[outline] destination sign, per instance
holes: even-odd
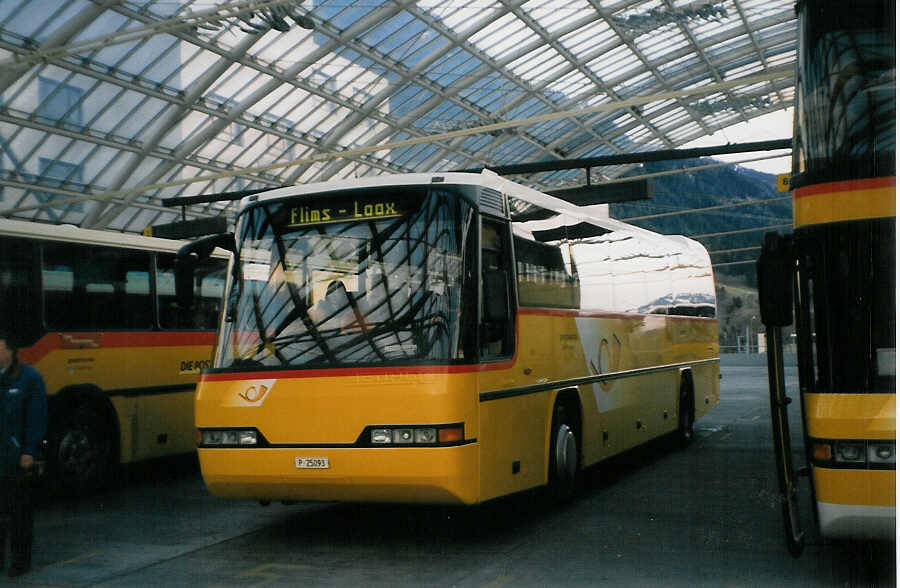
[[[406,203],[402,200],[385,198],[351,198],[326,203],[321,201],[307,204],[290,206],[287,226],[294,227],[339,222],[346,222],[376,220],[404,216]]]

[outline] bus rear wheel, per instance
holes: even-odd
[[[56,472],[64,488],[79,495],[93,492],[105,486],[108,482],[111,467],[112,443],[99,413],[89,406],[82,406],[75,410],[59,432],[54,452]]]
[[[551,433],[549,457],[549,486],[552,494],[556,499],[563,500],[569,499],[575,494],[577,487],[579,464],[577,426],[574,421],[568,417],[565,407],[559,405],[555,410],[551,428]]]

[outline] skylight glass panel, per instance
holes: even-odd
[[[466,137],[462,144],[461,149],[464,151],[471,153],[476,153],[485,148],[493,139],[486,135],[471,135]]]
[[[555,80],[565,73],[572,70],[573,66],[570,61],[561,56],[557,59],[553,60],[548,60],[543,67],[539,67],[535,72],[535,80],[541,84],[546,84]]]
[[[741,0],[741,5],[746,15],[750,19],[761,19],[788,13],[793,18],[794,2],[790,0],[783,0],[776,2],[769,0]]]
[[[699,125],[692,121],[685,121],[684,123],[669,131],[669,135],[677,146],[688,142],[692,140],[696,137],[705,134]]]
[[[531,39],[533,34],[523,22],[511,13],[503,16],[486,26],[480,31],[472,35],[468,40],[496,61],[502,61],[511,53],[520,49],[522,45]]]
[[[796,52],[790,52],[772,56],[767,58],[768,65],[771,67],[780,67],[786,65],[795,63],[797,58]]]
[[[598,57],[587,64],[588,69],[604,80],[615,77],[620,71],[627,70],[640,66],[640,62],[633,52],[628,46],[622,45]]]
[[[260,113],[258,118],[268,122],[274,122],[279,120],[286,115],[295,100],[290,101],[286,98],[293,93],[297,100],[307,95],[306,91],[284,84],[270,92],[265,94],[253,107],[254,112]]]
[[[325,0],[317,2],[312,13],[313,17],[319,20],[326,21],[332,26],[340,30],[345,30],[360,20],[364,18],[375,9],[381,6],[379,3],[375,3],[362,0],[353,1],[343,0]]]
[[[762,64],[758,62],[750,64],[744,66],[729,70],[725,72],[724,79],[727,80],[739,78],[762,72],[764,68]]]
[[[159,116],[168,108],[176,107],[155,98],[150,98],[133,91],[126,91],[122,92],[110,85],[104,85],[95,95],[105,97],[104,102],[108,105],[98,117],[93,119],[90,124],[92,129],[102,132],[107,132],[141,141],[149,129],[154,128]]]
[[[703,48],[704,51],[710,59],[726,61],[734,57],[735,53],[745,50],[752,50],[752,46],[749,40],[745,37],[738,37],[725,40]]]
[[[652,62],[671,54],[684,47],[689,45],[688,39],[683,35],[679,29],[661,33],[658,35],[648,35],[636,40],[635,44],[644,55],[647,60]]]
[[[427,78],[445,87],[455,86],[459,87],[468,74],[474,71],[481,66],[481,62],[470,53],[459,47],[455,47],[448,50],[443,56],[428,67],[424,73]]]
[[[667,60],[659,64],[657,68],[664,79],[669,82],[676,81],[671,78],[680,77],[683,72],[699,66],[700,62],[698,56],[692,52],[676,58],[671,61]]]
[[[678,121],[682,121],[688,116],[685,110],[681,108],[673,108],[675,109],[666,110],[661,112],[657,115],[653,116],[649,119],[650,123],[661,129],[665,129],[670,125]]]
[[[287,32],[273,31],[267,34],[250,48],[249,53],[263,63],[283,69],[294,64],[300,56],[306,55],[315,50],[318,46],[311,32],[293,25]]]
[[[476,21],[486,13],[500,6],[499,3],[482,0],[476,3],[462,2],[455,0],[419,0],[416,5],[423,9],[450,29],[464,28],[466,24]]]
[[[664,112],[672,106],[676,104],[676,100],[669,100],[657,101],[638,107],[642,116],[647,119],[651,119],[660,112]]]
[[[432,109],[419,117],[412,124],[417,128],[428,134],[433,134],[442,133],[455,128],[453,126],[456,122],[456,118],[461,116],[463,110],[458,106],[449,102],[445,102]]]
[[[590,81],[580,70],[574,70],[560,76],[555,80],[550,82],[547,87],[552,90],[563,94],[570,98],[578,94],[585,89],[593,85]]]
[[[600,18],[596,10],[587,2],[583,0],[568,0],[564,2],[557,0],[532,0],[524,5],[524,10],[537,20],[544,29],[553,34],[575,22],[588,17]]]
[[[114,66],[117,70],[128,73],[142,80],[149,80],[160,83],[164,78],[154,78],[150,72],[158,70],[160,62],[168,62],[168,66],[162,69],[171,74],[175,66],[182,61],[178,50],[179,44],[175,38],[167,35],[159,35],[140,43],[132,43],[112,46],[97,53],[95,58],[98,63]]]
[[[54,32],[57,27],[66,25],[68,19],[73,18],[87,7],[85,2],[32,2],[27,3],[20,13],[20,18],[31,21],[32,25],[38,24],[49,30],[42,31],[38,30],[26,36],[36,37],[40,40]],[[80,43],[100,39],[119,31],[136,29],[144,25],[118,13],[106,10],[102,13],[72,38],[71,43]],[[67,10],[58,12],[60,5],[70,4]],[[54,20],[52,24],[44,21],[52,15]]]
[[[529,99],[516,106],[507,113],[505,118],[508,120],[516,120],[528,118],[546,110],[546,104],[535,98],[529,98]]]
[[[522,92],[521,88],[512,81],[497,73],[491,73],[473,82],[475,84],[459,92],[459,96],[488,111],[494,111],[501,108],[510,101],[518,99]]]
[[[753,32],[758,42],[766,44],[775,39],[783,38],[785,43],[796,47],[796,41],[795,37],[796,31],[796,22],[791,21],[787,22],[779,23],[766,27],[762,27]]]
[[[647,71],[641,71],[640,73],[613,86],[613,91],[623,97],[631,97],[639,94],[648,81],[655,81],[656,79],[652,73]]]
[[[599,20],[565,35],[559,39],[562,46],[575,55],[581,55],[596,48],[612,41],[618,39],[618,35],[613,31],[605,20]]]
[[[407,84],[403,88],[391,95],[389,99],[388,111],[392,117],[401,118],[433,96],[434,93],[417,85],[411,84]]]
[[[269,78],[260,74],[257,70],[242,65],[234,64],[223,74],[211,88],[212,92],[230,100],[232,104],[241,104],[250,96],[265,85]]]
[[[177,41],[166,49],[157,54],[149,66],[143,69],[141,74],[146,80],[180,89],[184,86],[180,81],[180,73],[185,62],[197,51],[197,47]]]
[[[691,33],[698,42],[702,42],[713,37],[728,35],[729,33],[738,34],[743,27],[743,23],[736,13],[732,13],[733,15],[729,20],[725,20],[721,22],[714,22],[704,23],[691,27]]]
[[[374,47],[381,53],[389,56],[393,59],[404,64],[408,67],[412,67],[426,55],[424,48],[438,38],[439,34],[407,12],[402,12],[370,30],[361,40],[365,44]]]
[[[534,83],[540,82],[546,75],[549,70],[558,67],[568,62],[556,50],[551,47],[544,47],[540,49],[532,52],[508,66],[514,72],[522,79]]]

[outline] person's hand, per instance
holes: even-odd
[[[20,466],[24,471],[30,470],[34,463],[34,459],[32,455],[28,454],[22,454],[20,458]]]

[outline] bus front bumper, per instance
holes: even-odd
[[[878,539],[894,539],[896,531],[896,470],[857,470],[824,468],[814,466],[813,470],[820,529],[823,536],[833,538]]]
[[[260,448],[256,449],[226,448],[218,449],[200,448],[198,452],[203,478],[210,492],[221,497],[267,500],[289,500],[463,504],[473,504],[479,501],[479,484],[478,445],[474,443],[455,447],[429,448]],[[302,468],[298,466],[298,458],[308,458],[319,465],[323,463],[319,458],[327,458],[328,468]]]

